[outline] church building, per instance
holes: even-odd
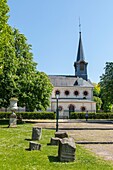
[[[75,75],[49,75],[50,80],[54,87],[52,93],[50,101],[51,102],[49,110],[56,111],[56,94],[59,94],[58,104],[59,112],[59,117],[62,118],[66,117],[69,118],[69,113],[72,112],[87,112],[85,111],[92,112],[96,112],[96,104],[93,100],[93,85],[89,79],[88,80],[87,69],[88,62],[85,61],[84,53],[83,48],[81,34],[81,30],[79,33],[79,39],[78,50],[76,60],[74,63]]]

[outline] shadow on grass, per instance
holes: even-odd
[[[29,139],[25,138],[26,141],[32,141],[32,139]]]
[[[59,162],[58,156],[48,156],[49,161],[52,162]]]
[[[25,150],[27,151],[31,151],[30,148],[26,148]]]

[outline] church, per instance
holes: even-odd
[[[74,63],[75,75],[49,75],[50,80],[53,85],[53,89],[50,101],[50,106],[49,110],[54,111],[55,113],[57,105],[56,100],[56,94],[60,95],[59,96],[58,100],[59,118],[69,118],[70,111],[71,112],[87,112],[85,111],[92,112],[96,112],[96,104],[93,100],[93,89],[94,87],[90,80],[88,79],[87,68],[88,62],[85,61],[84,53],[83,48],[81,34],[81,30],[79,33],[79,41],[77,55],[76,60]]]

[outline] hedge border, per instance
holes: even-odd
[[[16,112],[17,118],[20,119],[55,119],[55,113],[53,112]],[[0,119],[6,119],[10,117],[11,113],[12,112],[0,112]]]
[[[113,113],[109,112],[111,113],[88,113],[88,118],[91,119],[113,119]],[[86,113],[85,112],[79,113],[75,112],[71,112],[69,118],[72,119],[85,119],[85,115]]]

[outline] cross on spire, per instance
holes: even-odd
[[[81,28],[80,17],[79,18],[79,33],[81,33]]]

